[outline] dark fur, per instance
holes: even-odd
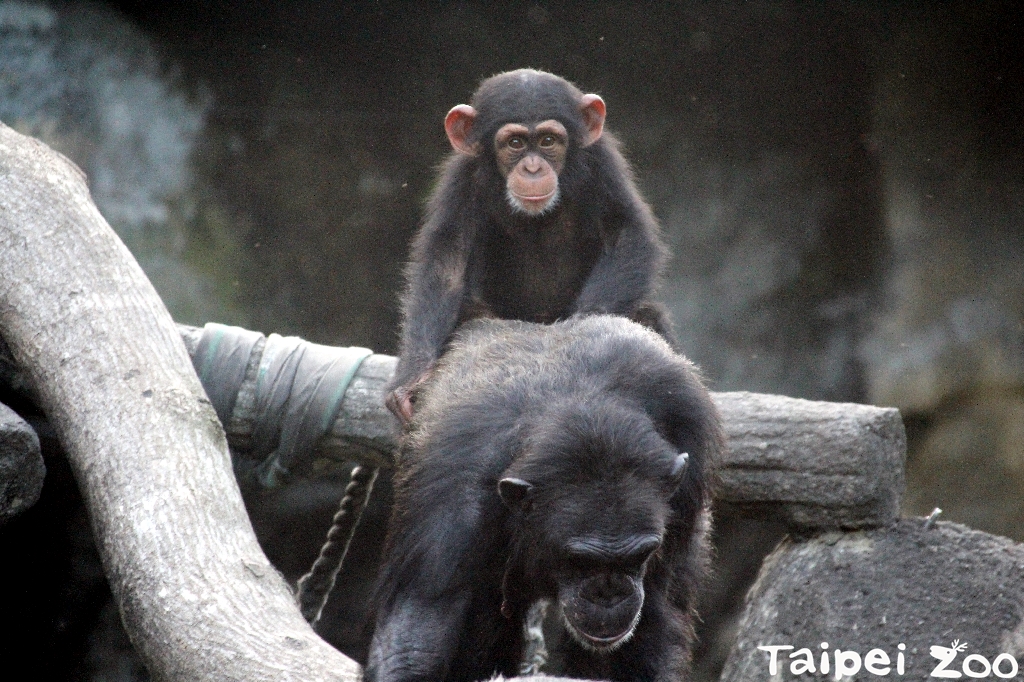
[[[482,151],[474,157],[454,152],[446,162],[413,245],[402,304],[403,320],[400,359],[391,388],[408,387],[433,365],[459,323],[479,316],[547,323],[581,313],[608,313],[632,317],[670,338],[670,326],[662,308],[648,302],[667,256],[656,220],[634,185],[633,177],[614,137],[607,132],[591,146],[583,147],[585,128],[580,111],[581,91],[563,79],[543,72],[523,70],[495,76],[483,82],[471,101],[478,114],[470,135]],[[560,202],[551,212],[534,217],[513,213],[505,197],[506,185],[496,162],[493,141],[498,128],[512,121],[527,124],[556,119],[566,127],[570,138],[565,167],[559,176]]]
[[[679,681],[688,669],[695,591],[706,569],[710,464],[724,445],[717,412],[691,363],[671,350],[664,340],[639,325],[617,317],[589,316],[549,325],[482,320],[463,325],[423,390],[417,412],[401,448],[395,480],[395,501],[376,601],[376,625],[365,675],[370,682],[426,680],[469,681],[514,674],[522,653],[523,615],[535,599],[554,597],[553,575],[562,568],[553,550],[574,530],[551,525],[543,510],[557,510],[557,518],[599,524],[598,533],[629,533],[628,514],[608,510],[635,509],[663,512],[665,529],[661,548],[648,560],[643,582],[646,597],[633,638],[614,653],[590,653],[566,636],[561,654],[568,675],[595,679]],[[532,511],[514,512],[500,500],[496,484],[505,476],[523,477],[535,485]],[[691,457],[679,486],[664,484],[667,459],[686,451]],[[505,598],[511,619],[499,613]]]

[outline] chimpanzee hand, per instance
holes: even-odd
[[[417,395],[422,384],[429,378],[433,370],[433,364],[428,369],[411,382],[396,388],[385,398],[385,405],[405,426],[413,419]]]

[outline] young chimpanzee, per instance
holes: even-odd
[[[523,69],[485,79],[468,105],[457,105],[447,115],[444,128],[455,151],[448,160],[427,209],[425,221],[414,241],[402,308],[404,317],[399,360],[387,404],[405,422],[412,416],[414,387],[427,375],[460,322],[480,316],[548,323],[582,313],[609,313],[630,317],[671,338],[670,326],[661,306],[648,302],[668,252],[660,241],[658,223],[635,187],[631,172],[612,135],[604,131],[605,105],[599,95],[582,93],[566,80],[545,72]]]
[[[724,446],[718,413],[692,365],[652,331],[620,317],[593,315],[545,325],[482,318],[463,325],[421,389],[417,409],[397,459],[394,503],[376,598],[375,626],[364,676],[367,682],[468,682],[515,674],[524,652],[523,625],[531,606],[542,599],[553,604],[565,633],[556,654],[568,676],[626,682],[684,680],[689,664],[695,592],[706,567],[710,465]]]

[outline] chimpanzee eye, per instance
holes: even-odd
[[[546,148],[553,147],[556,142],[556,138],[552,135],[545,135],[540,141],[540,146]]]
[[[507,143],[510,149],[517,150],[523,149],[526,145],[525,141],[522,137],[516,136],[509,139]]]

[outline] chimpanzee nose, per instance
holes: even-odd
[[[541,170],[542,166],[540,159],[536,155],[531,155],[525,158],[524,168],[528,173],[535,174]]]
[[[630,581],[624,576],[613,574],[606,574],[592,578],[587,586],[585,598],[594,603],[607,608],[613,607],[633,594],[633,587]]]

